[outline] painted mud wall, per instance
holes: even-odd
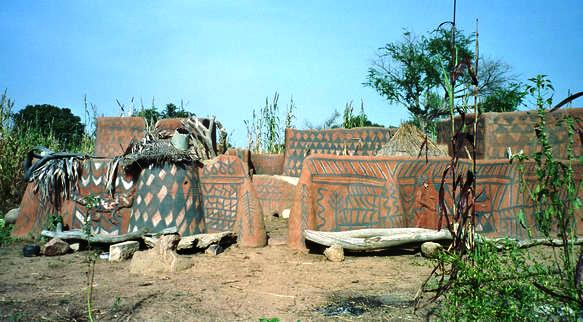
[[[244,171],[242,163],[237,157],[224,155],[206,163],[202,168],[194,164],[180,166],[175,164],[152,165],[144,169],[134,177],[123,174],[123,169],[119,168],[113,195],[107,192],[106,185],[108,168],[114,164],[107,160],[98,160],[92,159],[84,161],[82,172],[78,185],[78,195],[76,200],[63,200],[61,209],[56,209],[51,203],[40,201],[33,188],[34,183],[29,184],[20,206],[21,212],[13,231],[13,236],[20,237],[39,233],[46,225],[48,217],[55,214],[62,216],[64,225],[70,228],[82,228],[85,224],[85,214],[90,213],[91,227],[93,233],[118,235],[144,228],[154,232],[175,225],[183,236],[200,233],[232,230],[237,232],[240,245],[246,247],[263,247],[266,243],[266,235],[261,207],[249,178]],[[83,203],[88,200],[88,196],[99,199],[99,206],[91,205],[90,210]]]
[[[101,157],[109,158],[122,155],[125,151],[132,139],[140,139],[144,137],[145,121],[143,117],[98,117],[96,123],[96,132],[95,155]]]
[[[285,159],[282,175],[299,177],[301,172],[303,162],[307,155],[318,154],[345,155],[374,156],[382,146],[388,142],[391,136],[392,130],[388,128],[374,127],[364,127],[366,128],[344,129],[308,130],[286,129],[285,136]]]
[[[535,125],[538,119],[536,111],[526,111],[522,112],[496,113],[484,113],[479,117],[477,130],[478,134],[477,151],[477,159],[507,159],[507,147],[511,148],[512,153],[517,153],[521,150],[530,155],[536,152],[537,146],[535,131]],[[571,115],[575,121],[574,153],[576,157],[583,155],[582,137],[583,133],[583,108],[572,108],[568,109],[561,109],[547,115],[546,123],[549,136],[549,141],[552,146],[555,157],[559,159],[566,159],[568,139],[566,127],[557,123],[567,115]],[[452,156],[451,145],[451,124],[449,120],[438,123],[438,143],[448,145]],[[473,124],[473,115],[467,115],[465,124]],[[463,158],[468,158],[465,149],[461,148],[459,156]],[[459,116],[455,121],[457,129],[462,124]]]
[[[288,245],[293,248],[305,248],[303,230],[340,231],[365,228],[394,228],[413,227],[436,228],[438,219],[437,215],[438,193],[442,175],[450,160],[446,159],[430,159],[428,164],[423,160],[391,157],[326,156],[310,156],[305,160],[300,179],[297,187],[289,222]],[[506,160],[478,161],[477,180],[476,230],[488,237],[506,237],[527,238],[527,233],[518,222],[517,215],[521,208],[525,213],[527,220],[532,223],[533,206],[525,198],[520,189],[517,165],[511,164]],[[527,183],[532,184],[534,169],[533,164],[527,164]],[[463,171],[472,165],[469,161],[461,161],[459,171]],[[583,167],[578,164],[575,172],[580,180],[583,175]],[[446,185],[446,199],[451,200],[451,185]],[[582,233],[583,227],[578,227]]]

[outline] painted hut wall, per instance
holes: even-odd
[[[437,213],[438,193],[442,175],[450,160],[446,159],[430,159],[428,164],[423,160],[393,157],[324,156],[309,156],[305,161],[296,191],[289,222],[288,244],[293,248],[305,248],[303,230],[340,231],[364,228],[396,228],[413,227],[436,228],[438,220]],[[478,161],[478,168],[476,218],[476,230],[488,237],[506,237],[527,238],[527,231],[519,224],[517,215],[520,210],[524,211],[529,222],[533,223],[533,206],[520,190],[518,169],[516,164],[511,164],[506,160]],[[534,168],[532,163],[526,166],[528,183],[533,184]],[[463,171],[472,165],[469,161],[460,161],[459,171]],[[446,200],[451,204],[451,184],[446,184]],[[578,164],[575,171],[581,180],[583,167]],[[583,227],[578,227],[582,233]]]
[[[102,234],[117,235],[144,228],[154,232],[170,226],[176,226],[181,234],[185,236],[199,233],[232,230],[237,231],[240,245],[246,247],[263,247],[266,243],[266,236],[262,213],[255,190],[243,168],[242,162],[236,157],[223,155],[206,163],[203,168],[193,165],[180,166],[169,164],[148,167],[135,177],[119,175],[116,181],[114,197],[110,196],[106,190],[106,174],[111,163],[107,160],[86,160],[83,165],[81,178],[78,183],[80,197],[97,196],[108,204],[122,206],[114,211],[95,211],[91,217],[92,232]],[[76,201],[66,200],[59,211],[52,204],[41,202],[30,183],[21,204],[22,214],[17,221],[12,235],[16,237],[23,237],[31,233],[38,233],[43,229],[50,214],[58,214],[63,217],[65,226],[72,228],[83,228],[88,209]],[[119,168],[117,173],[122,174],[124,169]]]
[[[132,139],[140,140],[144,136],[145,122],[142,117],[98,117],[96,123],[96,132],[95,155],[99,157],[109,158],[122,155],[125,151]]]
[[[537,143],[535,133],[535,128],[538,118],[536,111],[525,111],[521,112],[495,113],[484,113],[479,117],[478,124],[477,159],[502,159],[507,158],[507,147],[511,148],[512,153],[517,153],[521,150],[530,155],[537,151]],[[553,148],[554,156],[559,159],[567,159],[566,149],[568,142],[567,132],[565,126],[559,126],[558,122],[567,114],[573,116],[575,120],[574,155],[577,157],[583,155],[582,135],[583,131],[583,108],[573,108],[569,109],[562,109],[547,115],[546,124],[549,136],[549,142]],[[450,155],[454,155],[450,145],[451,135],[451,121],[447,120],[438,124],[438,143],[448,145]],[[466,124],[473,124],[473,115],[466,115]],[[460,157],[467,158],[467,154],[463,148],[458,152]],[[461,120],[458,116],[455,120],[456,128],[461,125]],[[473,132],[470,125],[470,132]]]
[[[254,170],[254,174],[265,175],[282,175],[283,171],[285,156],[286,155],[282,153],[278,154],[258,153],[252,153],[251,156],[252,167]]]

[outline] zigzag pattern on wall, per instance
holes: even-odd
[[[322,154],[341,155],[345,153],[352,155],[374,155],[389,141],[391,134],[391,130],[387,128],[372,128],[341,129],[319,130],[306,130],[286,129],[285,149],[286,153],[284,165],[283,175],[299,177],[303,161],[308,154]]]

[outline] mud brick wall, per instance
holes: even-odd
[[[511,148],[513,154],[522,150],[528,155],[532,155],[537,149],[537,145],[535,133],[535,126],[538,120],[538,116],[535,111],[527,111],[523,112],[499,113],[485,113],[480,116],[478,122],[478,132],[477,155],[479,159],[507,159],[507,147]],[[559,121],[567,115],[571,115],[575,119],[574,156],[581,156],[583,151],[582,139],[583,133],[583,108],[574,108],[570,109],[562,109],[547,115],[546,122],[550,142],[553,148],[553,152],[556,158],[567,159],[567,151],[568,137],[565,125],[558,125]],[[449,145],[451,138],[451,123],[448,119],[438,124],[438,143]],[[473,116],[469,115],[466,118],[466,124],[473,124]],[[467,158],[467,154],[463,148],[459,153],[460,157]],[[461,124],[461,120],[457,117],[455,121],[457,129]],[[450,155],[453,153],[450,146]]]
[[[244,168],[242,161],[236,156],[222,155],[212,160],[206,161],[200,175],[206,224],[208,232],[231,230],[238,232],[238,243],[245,247],[263,247],[267,243],[265,227],[262,211],[256,192]]]
[[[136,231],[144,227],[152,231],[160,231],[165,228],[176,226],[179,233],[184,236],[202,233],[206,232],[204,212],[201,191],[201,184],[199,178],[198,167],[195,163],[181,165],[165,163],[160,165],[151,165],[141,171],[135,183],[137,187],[132,207],[128,231]]]
[[[98,117],[96,124],[96,135],[95,154],[96,156],[108,158],[122,155],[133,138],[140,140],[144,135],[145,122],[143,118],[139,117]]]
[[[173,164],[152,165],[144,169],[134,177],[123,174],[121,167],[117,169],[118,173],[113,197],[106,190],[106,175],[112,163],[108,160],[88,160],[84,163],[80,180],[78,184],[80,197],[96,196],[110,204],[114,204],[115,211],[96,211],[91,216],[92,231],[99,234],[118,235],[144,228],[155,232],[167,227],[176,226],[182,235],[229,230],[237,231],[240,245],[244,247],[263,247],[266,243],[266,235],[261,208],[254,189],[239,159],[233,156],[220,156],[215,159],[207,162],[203,168],[193,164],[181,166]],[[87,209],[79,203],[71,200],[64,201],[61,209],[57,210],[52,204],[41,203],[30,182],[20,206],[22,210],[13,232],[13,236],[20,237],[40,232],[45,225],[49,214],[58,214],[63,217],[64,224],[71,228],[83,228]]]
[[[292,209],[294,198],[296,185],[290,182],[290,180],[282,177],[283,176],[261,175],[254,175],[252,181],[255,189],[257,193],[257,197],[262,207],[264,217],[271,216],[275,214],[281,215],[284,209]]]
[[[251,160],[254,171],[255,174],[266,175],[281,175],[283,172],[283,168],[285,155],[283,153],[279,154],[260,154],[253,153],[251,156]]]
[[[251,154],[249,150],[245,149],[233,148],[229,148],[225,154],[228,155],[236,156],[242,161],[245,172],[245,173],[250,174],[253,169],[253,166],[251,160]]]
[[[316,154],[322,154],[341,155],[347,153],[351,155],[370,156],[375,155],[382,146],[388,142],[391,136],[391,132],[390,128],[370,127],[365,128],[345,129],[311,130],[286,129],[285,136],[285,158],[283,175],[296,177],[300,176],[303,161],[307,155]]]
[[[439,187],[443,172],[449,163],[449,159],[430,159],[427,164],[422,160],[393,157],[323,156],[316,156],[306,158],[297,188],[289,222],[288,244],[293,248],[304,248],[303,230],[339,231],[366,228],[392,228],[413,227],[436,228],[438,220],[437,213]],[[527,231],[518,223],[517,214],[522,208],[529,223],[533,223],[533,206],[520,190],[517,164],[509,164],[507,160],[478,161],[476,220],[476,230],[488,237],[506,237],[527,238]],[[534,182],[534,164],[530,163],[526,165],[527,172],[526,179],[531,186]],[[446,201],[451,204],[451,184],[445,185]],[[469,161],[461,161],[458,170],[463,171],[472,165]],[[576,171],[579,181],[583,175],[583,166],[577,165]],[[579,225],[578,230],[583,233],[583,226]]]

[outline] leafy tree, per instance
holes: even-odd
[[[153,123],[157,122],[161,117],[160,111],[159,113],[157,109],[155,106],[148,108],[143,108],[137,112],[132,115],[132,116],[136,116],[145,118],[148,122]]]
[[[436,118],[443,117],[449,113],[445,96],[447,85],[443,81],[443,73],[450,73],[453,69],[451,41],[451,31],[440,29],[426,36],[416,37],[409,31],[404,32],[402,40],[390,43],[379,49],[378,58],[369,69],[364,85],[373,88],[390,102],[404,105],[422,129],[426,130]],[[520,86],[510,74],[510,67],[498,60],[486,59],[482,58],[477,77],[482,112],[515,110],[522,101],[524,95]],[[466,36],[463,31],[456,32],[456,47],[458,63],[462,62],[464,66],[472,66],[474,52],[470,49],[473,41],[473,36]],[[462,98],[471,95],[473,89],[471,85],[474,81],[468,73],[460,73],[453,92],[454,98]]]
[[[184,109],[181,103],[181,106],[179,110],[175,104],[171,103],[167,103],[165,107],[165,110],[161,115],[162,118],[186,118],[192,115],[191,114],[191,113],[184,110]]]
[[[352,105],[352,100],[346,103],[343,115],[343,123],[339,126],[333,126],[334,129],[340,127],[348,129],[359,127],[383,127],[381,124],[374,123],[369,120],[367,115],[364,110],[364,104],[361,100],[361,105],[360,114],[356,115],[353,112],[354,109]]]
[[[80,146],[83,137],[85,125],[81,123],[81,118],[73,114],[69,108],[60,108],[46,103],[41,105],[27,105],[25,108],[14,114],[13,120],[16,131],[34,131],[44,136],[53,135],[63,147]]]

